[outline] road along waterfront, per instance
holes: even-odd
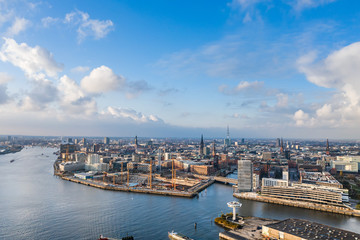
[[[214,218],[225,212],[232,211],[227,206],[227,202],[237,200],[232,195],[232,186],[215,183],[199,194],[199,198],[184,198],[116,191],[108,191],[62,180],[58,177],[53,175],[53,163],[58,156],[51,154],[59,149],[34,147],[26,147],[20,152],[0,156],[0,216],[0,239],[95,239],[101,234],[108,237],[119,238],[127,234],[132,235],[137,239],[167,239],[167,232],[173,230],[187,235],[195,239],[218,239],[219,233],[224,230],[214,224]],[[244,216],[252,216],[282,220],[290,217],[310,220],[359,233],[360,219],[353,217],[285,206],[247,200],[240,200],[243,204],[239,213]],[[193,229],[196,221],[197,229]],[[15,159],[12,164],[8,161]]]

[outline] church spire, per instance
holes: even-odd
[[[203,134],[201,136],[200,146],[199,151],[199,155],[202,156],[204,155],[204,147]]]

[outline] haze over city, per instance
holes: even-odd
[[[284,0],[280,1],[262,0],[202,1],[34,1],[16,0],[0,2],[0,31],[2,35],[0,57],[0,129],[2,134],[106,136],[183,137],[199,136],[203,132],[205,137],[223,137],[229,124],[232,137],[241,137],[358,138],[360,109],[359,105],[360,47],[359,37],[360,3],[354,0]]]

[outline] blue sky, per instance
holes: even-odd
[[[360,115],[360,2],[355,0],[247,0],[205,1],[48,1],[2,0],[0,4],[0,114],[0,133],[5,134],[107,136],[186,137],[200,136],[201,132],[206,137],[223,137],[226,133],[226,126],[230,125],[231,137],[358,138],[360,131],[358,124]]]

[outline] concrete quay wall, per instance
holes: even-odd
[[[309,209],[314,210],[327,212],[346,215],[351,216],[360,217],[360,211],[345,207],[341,207],[321,204],[312,203],[286,200],[282,199],[263,196],[259,195],[255,193],[234,193],[233,196],[240,199],[252,200],[257,201],[276,204],[280,205],[296,207]]]
[[[210,181],[206,183],[202,184],[195,188],[190,192],[179,191],[165,190],[149,189],[145,188],[127,187],[108,184],[100,182],[96,182],[85,180],[79,179],[72,177],[68,177],[62,176],[61,179],[81,184],[106,190],[118,191],[131,192],[141,193],[152,194],[168,196],[184,197],[191,198],[195,197],[201,191],[211,185],[215,181]]]

